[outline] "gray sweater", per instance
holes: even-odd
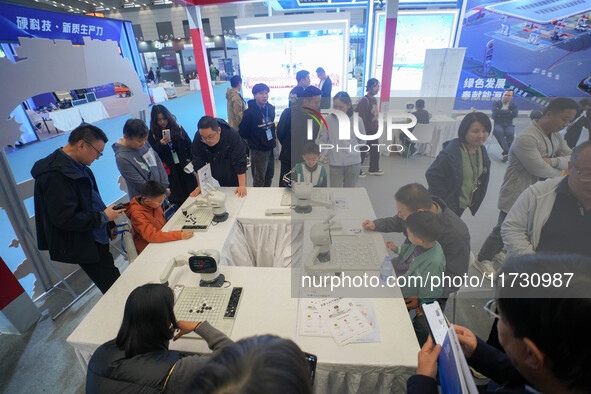
[[[509,164],[505,174],[499,197],[498,208],[502,211],[508,213],[519,196],[526,188],[540,180],[557,177],[568,168],[568,163],[570,159],[571,150],[559,133],[551,133],[549,139],[538,126],[533,124],[521,132],[512,145],[509,152]],[[551,158],[552,166],[548,165],[542,158]],[[561,153],[565,156],[560,157]]]
[[[127,185],[129,199],[141,195],[141,190],[144,183],[149,180],[156,180],[168,187],[169,183],[167,175],[160,158],[156,153],[147,142],[141,149],[135,149],[122,145],[122,139],[121,139],[112,145],[115,154],[117,166]]]
[[[177,361],[170,373],[163,392],[170,393],[190,393],[191,375],[210,359],[210,355],[196,355],[184,357]],[[203,321],[195,331],[199,335],[206,341],[210,349],[214,351],[235,343],[223,333],[212,326],[207,321]]]

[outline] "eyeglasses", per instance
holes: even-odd
[[[214,141],[219,133],[219,131],[216,131],[214,136],[205,138],[200,135],[199,138],[199,140],[206,143],[210,143]]]
[[[580,170],[575,166],[573,164],[573,166],[576,170],[577,173],[582,181],[589,182],[591,182],[591,170],[586,169],[582,170]]]
[[[92,147],[96,152],[98,156],[98,157],[102,157],[103,155],[103,153],[97,149],[96,148],[93,144],[85,140],[82,140],[86,143]]]
[[[496,299],[491,299],[485,304],[484,309],[487,313],[489,317],[493,319],[496,318],[496,319],[500,319],[500,315],[496,312],[497,308],[496,303]]]

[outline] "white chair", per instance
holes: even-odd
[[[137,258],[138,254],[137,250],[134,243],[133,236],[133,229],[126,215],[124,214],[115,220],[117,228],[116,229],[116,234],[121,235],[120,242],[116,242],[119,238],[110,241],[110,245],[116,250],[123,256],[127,259],[130,264]]]
[[[427,155],[427,149],[428,147],[429,164],[434,154],[432,140],[435,129],[435,125],[431,124],[418,124],[413,128],[412,134],[419,140],[413,143],[417,144],[418,154]]]

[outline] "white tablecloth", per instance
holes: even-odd
[[[58,130],[66,132],[73,130],[83,122],[88,123],[94,123],[110,118],[102,102],[96,101],[65,109],[41,114],[42,117],[51,119]]]
[[[199,79],[194,79],[189,81],[190,85],[190,90],[201,90],[200,86],[200,82]]]
[[[168,100],[168,97],[164,88],[162,87],[156,87],[154,88],[149,88],[149,92],[152,97],[153,97],[154,103],[160,103]]]
[[[101,121],[107,119],[109,119],[109,115],[101,101],[88,102],[90,103],[80,105],[75,107],[79,110],[81,116],[86,123],[93,123]]]
[[[446,115],[438,114],[434,114],[430,120],[430,124],[435,126],[432,140],[433,152],[432,156],[435,156],[441,151],[443,143],[457,137],[457,120]]]
[[[254,335],[273,334],[294,340],[303,350],[319,356],[315,386],[316,393],[404,393],[406,379],[415,372],[419,347],[403,299],[394,297],[370,299],[375,310],[380,332],[380,342],[348,345],[340,347],[329,337],[300,336],[297,331],[298,299],[291,296],[292,281],[291,270],[282,268],[224,267],[223,273],[233,286],[240,286],[244,289],[231,337],[234,341]],[[130,265],[113,287],[104,295],[67,340],[74,348],[80,362],[85,369],[91,356],[97,347],[115,337],[121,323],[125,301],[132,290],[138,286],[153,280],[160,275],[163,265],[138,259]],[[204,340],[182,338],[170,344],[170,349],[191,353],[209,353]],[[195,287],[197,277],[188,267],[175,269],[168,283]]]
[[[188,249],[214,248],[222,251],[221,271],[233,285],[245,288],[231,336],[233,340],[269,333],[293,339],[303,350],[318,355],[318,363],[315,388],[316,393],[377,393],[404,392],[406,379],[416,371],[418,344],[399,288],[376,290],[385,292],[381,298],[372,298],[380,332],[380,342],[347,345],[340,348],[331,337],[299,336],[297,330],[298,301],[297,294],[301,279],[297,270],[283,268],[291,265],[292,254],[304,254],[303,248],[293,251],[289,241],[294,235],[309,237],[303,230],[311,225],[307,222],[321,220],[330,212],[317,206],[307,218],[295,217],[264,217],[264,208],[279,208],[283,188],[247,188],[247,198],[241,199],[233,195],[233,188],[225,188],[227,196],[226,208],[229,214],[228,220],[211,227],[204,233],[197,232],[192,239],[149,245],[94,307],[67,340],[74,348],[79,361],[85,369],[94,350],[103,343],[115,337],[121,323],[125,301],[132,290],[143,283],[158,281],[168,260],[178,254],[186,255]],[[347,196],[349,221],[354,226],[363,219],[376,217],[365,189],[332,190],[336,196]],[[172,287],[178,283],[196,287],[199,277],[187,267],[174,268],[169,280]],[[170,344],[170,349],[191,353],[209,352],[204,341],[184,338]],[[232,258],[235,252],[249,256],[236,261]],[[253,261],[256,267],[231,265],[249,265],[248,260]],[[364,205],[356,210],[356,204]]]
[[[292,212],[292,216],[266,216],[265,211],[270,208],[287,208],[281,205],[282,197],[285,189],[281,188],[248,188],[249,194],[240,213],[239,221],[243,223],[261,223],[270,222],[275,223],[279,222],[290,223],[294,220],[299,220],[316,219],[327,216],[331,212],[335,214],[335,220],[346,219],[359,219],[360,223],[366,219],[375,219],[375,214],[370,200],[365,188],[326,188],[325,190],[332,193],[333,197],[338,203],[333,211],[327,208],[319,206],[313,206],[312,212],[308,214],[296,214]]]
[[[55,128],[61,131],[67,132],[72,130],[78,126],[82,123],[82,118],[79,111],[76,106],[70,108],[64,109],[42,114],[43,117],[49,117],[53,121]]]
[[[160,87],[164,88],[167,95],[170,96],[175,96],[176,94],[176,89],[174,83],[169,81],[170,82],[163,82],[158,84],[158,87]]]

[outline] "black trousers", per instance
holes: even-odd
[[[369,172],[376,172],[380,170],[379,163],[380,154],[378,149],[379,139],[373,140],[368,140],[364,143],[370,147],[369,152],[361,152],[362,166],[366,156],[369,155],[369,162],[370,160],[369,168]]]
[[[80,265],[83,270],[96,285],[103,294],[107,292],[114,282],[119,278],[120,274],[119,270],[114,264],[114,260],[112,255],[109,250],[109,245],[95,242],[99,256],[99,263],[85,264]]]
[[[279,183],[279,187],[288,187],[289,185],[288,183],[283,180],[284,175],[290,172],[292,168],[291,167],[291,163],[292,162],[283,160],[279,163],[281,163],[280,174]]]

